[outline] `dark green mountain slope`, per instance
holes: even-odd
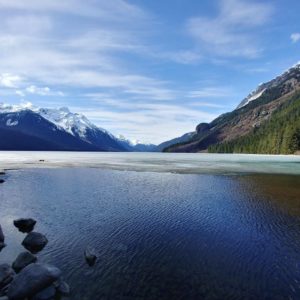
[[[280,106],[274,113],[269,120],[265,121],[259,128],[254,128],[252,132],[244,136],[231,141],[209,146],[208,151],[210,152],[225,153],[251,153],[274,154],[292,154],[300,149],[300,94],[294,96],[288,101]]]

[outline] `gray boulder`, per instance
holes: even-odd
[[[24,268],[30,264],[34,263],[37,261],[37,257],[32,254],[29,252],[25,251],[25,252],[20,253],[14,262],[13,261],[12,267],[16,273],[18,273]]]
[[[53,285],[52,285],[38,293],[33,297],[32,296],[31,300],[53,300],[56,296],[57,291]]]
[[[48,241],[46,237],[43,234],[35,232],[30,232],[25,238],[22,243],[23,246],[32,253],[37,253],[42,250],[47,245]]]
[[[31,218],[26,219],[22,218],[13,221],[15,227],[17,227],[20,232],[27,233],[31,232],[33,230],[36,223],[36,220],[35,220]]]
[[[97,259],[96,251],[91,247],[89,246],[85,249],[84,253],[85,259],[89,266],[93,266],[95,263]]]
[[[18,300],[23,299],[34,296],[45,289],[49,287],[56,281],[61,277],[61,271],[57,268],[53,266],[45,264],[34,263],[29,265],[23,269],[20,273],[16,275],[11,283],[8,288],[7,295],[10,300]]]
[[[6,264],[1,264],[0,267],[0,291],[6,287],[14,278],[15,274],[14,270],[12,269],[10,265]]]

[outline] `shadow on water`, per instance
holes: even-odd
[[[72,300],[128,299],[198,299],[299,299],[300,291],[300,190],[300,176],[261,175],[241,176],[186,175],[164,173],[136,172],[76,168],[77,169],[29,170],[11,172],[5,185],[0,187],[0,219],[8,238],[8,247],[0,254],[0,261],[13,260],[21,250],[19,244],[23,236],[12,227],[13,218],[26,215],[39,220],[37,230],[46,233],[50,242],[39,258],[61,267],[65,277],[73,288]],[[99,252],[99,260],[92,269],[84,263],[83,254],[86,245],[92,245]]]

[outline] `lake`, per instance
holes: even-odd
[[[0,152],[0,169],[12,169],[5,176],[6,182],[0,186],[0,222],[7,237],[6,241],[8,245],[0,254],[0,262],[11,261],[23,250],[20,244],[24,236],[13,227],[12,222],[17,217],[32,217],[39,221],[35,229],[47,235],[50,244],[38,255],[40,261],[51,263],[61,268],[64,277],[72,289],[72,300],[124,299],[128,300],[183,299],[300,299],[300,156],[278,156],[138,153],[90,153]],[[84,260],[83,251],[88,244],[97,250],[99,258],[94,267],[88,267]]]

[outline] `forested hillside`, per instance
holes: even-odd
[[[276,154],[292,154],[300,149],[300,94],[295,95],[289,100],[280,106],[273,115],[258,128],[254,128],[250,134],[228,142],[212,145],[208,149],[209,152],[225,153],[253,153]]]

